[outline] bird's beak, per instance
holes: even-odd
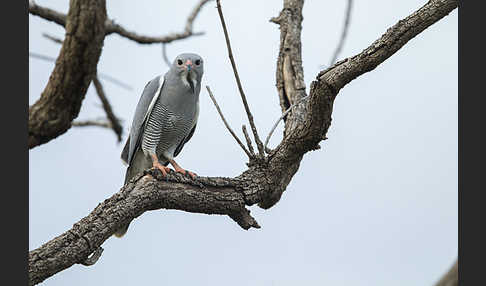
[[[193,66],[192,62],[189,60],[187,60],[185,64],[186,65],[186,69],[190,72]]]

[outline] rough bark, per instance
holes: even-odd
[[[66,22],[66,35],[54,69],[44,90],[39,100],[29,108],[29,136],[28,141],[29,149],[49,141],[66,132],[71,126],[72,120],[77,117],[83,100],[88,87],[95,74],[98,61],[101,54],[104,37],[104,25],[106,18],[105,0],[91,0],[87,1],[71,0]]]
[[[99,205],[86,217],[75,224],[72,229],[48,242],[29,254],[29,276],[31,285],[37,283],[75,263],[81,263],[121,226],[146,211],[163,208],[210,214],[221,214],[229,216],[245,229],[258,226],[245,207],[256,203],[263,208],[268,208],[277,203],[298,168],[304,154],[317,148],[320,141],[324,138],[331,123],[333,102],[340,89],[356,77],[371,70],[387,59],[416,35],[454,10],[458,4],[457,0],[432,0],[417,11],[391,28],[379,39],[361,53],[353,57],[337,63],[332,67],[320,73],[310,87],[309,98],[305,104],[290,113],[286,121],[286,130],[282,142],[266,158],[250,160],[248,169],[236,178],[200,178],[195,181],[176,175],[171,175],[169,182],[148,176],[139,175],[113,196]],[[283,111],[291,104],[305,95],[301,57],[300,37],[303,1],[285,1],[283,9],[279,16],[271,21],[280,24],[281,34],[281,46],[277,67],[277,85]]]

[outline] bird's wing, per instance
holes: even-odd
[[[186,143],[190,140],[194,133],[197,125],[197,123],[196,123],[191,130],[187,136],[182,140],[181,141],[177,147],[174,152],[174,157],[176,157],[182,150],[185,144]]]
[[[164,83],[164,76],[158,76],[147,83],[144,89],[136,108],[135,113],[127,142],[122,152],[121,157],[126,164],[130,165],[134,155],[141,141],[142,135],[143,135],[144,123],[149,116],[157,99],[161,93]]]
[[[199,112],[199,102],[197,102],[196,111],[194,118],[194,124],[192,128],[186,137],[182,140],[181,141],[177,147],[174,152],[174,157],[176,157],[182,150],[185,144],[186,143],[191,139],[195,131],[197,124]]]

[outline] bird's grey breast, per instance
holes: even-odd
[[[175,149],[180,143],[189,133],[197,120],[198,110],[198,98],[194,96],[193,92],[176,82],[176,83],[165,85],[168,87],[162,90],[159,98],[156,102],[148,123],[154,122],[152,128],[160,128],[160,132],[157,132],[159,136],[159,142],[157,148],[157,154],[172,159]]]

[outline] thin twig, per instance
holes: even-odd
[[[98,76],[103,79],[111,82],[125,89],[130,91],[134,88],[124,83],[119,80],[112,77],[106,74],[100,73],[98,73]],[[33,52],[29,52],[29,57],[35,58],[50,62],[56,62],[56,58],[40,54]]]
[[[193,9],[187,18],[185,28],[183,32],[175,33],[164,36],[156,37],[140,35],[134,32],[129,31],[117,24],[112,20],[108,20],[106,23],[106,34],[108,35],[114,33],[126,38],[134,41],[141,44],[165,43],[169,43],[173,41],[187,38],[191,36],[196,36],[203,35],[205,32],[193,32],[193,23],[195,19],[202,9],[203,6],[213,0],[201,0]]]
[[[112,129],[111,123],[107,121],[91,120],[87,120],[85,121],[74,121],[72,122],[72,126],[81,127],[89,127],[94,126],[99,127]]]
[[[168,58],[166,50],[166,45],[164,42],[162,45],[162,57],[167,66],[170,67],[171,65],[171,64]]]
[[[251,140],[248,133],[245,125],[242,125],[242,131],[245,137],[247,144],[248,147],[251,154],[253,155],[255,154],[254,151]]]
[[[63,43],[63,39],[62,41],[61,39],[54,36],[50,35],[46,33],[42,33],[42,36],[56,43],[61,44]]]
[[[349,28],[350,18],[351,18],[352,0],[347,0],[347,5],[345,17],[343,29],[341,35],[340,40],[331,59],[329,66],[331,66],[336,62],[337,58],[341,51],[343,47],[347,34]]]
[[[208,90],[209,95],[213,102],[218,112],[226,127],[233,137],[237,142],[250,159],[253,158],[252,154],[247,150],[241,141],[231,128],[227,122],[221,111],[221,110],[214,97],[209,87],[210,86],[206,86],[207,92]]]
[[[289,107],[280,117],[275,123],[272,128],[267,137],[265,141],[264,148],[266,150],[268,150],[267,147],[269,141],[274,131],[278,125],[278,124],[293,108],[294,107],[301,103],[304,100],[310,97],[309,96],[309,95],[306,96],[301,98],[294,104]]]
[[[235,62],[233,56],[230,42],[222,10],[220,0],[217,0],[217,7],[222,26],[224,33],[229,57],[231,62],[235,77],[238,87],[248,118],[254,137],[257,146],[259,151],[260,156],[265,157],[264,152],[263,145],[260,139],[254,122],[253,117],[249,108],[242,86],[237,70]]]
[[[95,76],[92,81],[95,87],[97,93],[102,103],[103,107],[104,110],[111,125],[113,130],[117,136],[118,142],[121,142],[122,138],[123,128],[120,123],[116,116],[115,116],[112,108],[111,105],[108,100],[103,89],[103,87],[97,76]]]

